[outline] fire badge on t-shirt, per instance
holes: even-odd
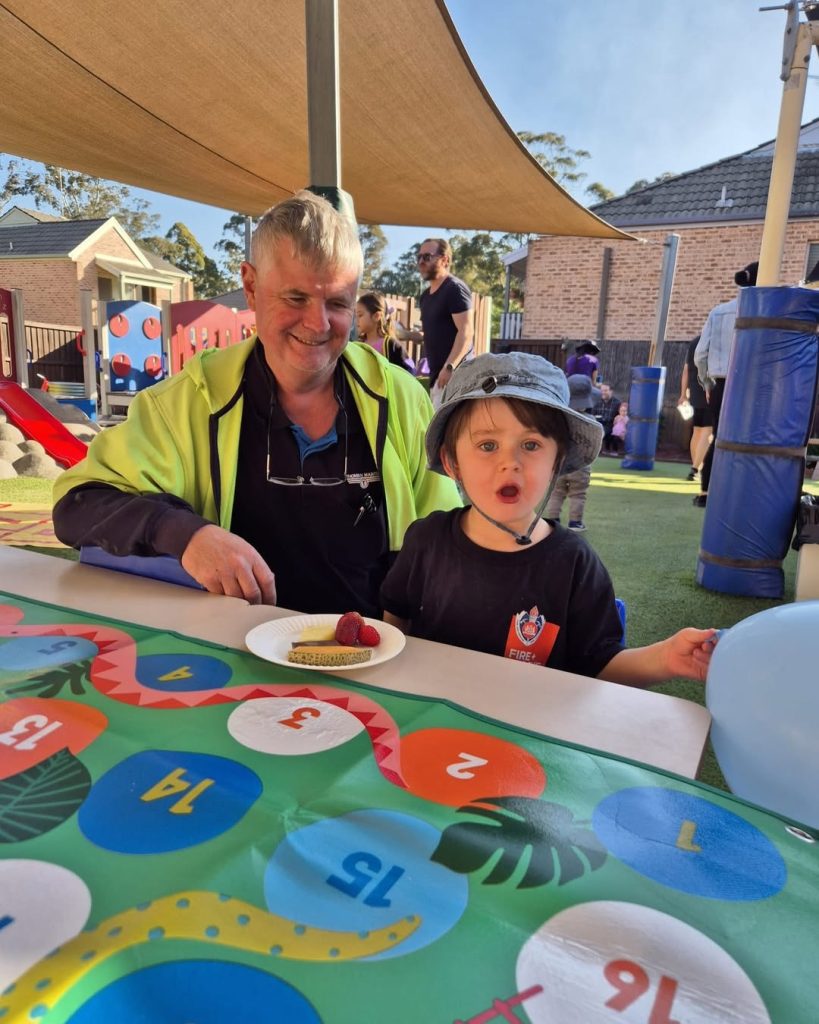
[[[505,656],[512,659],[545,666],[552,651],[560,627],[547,621],[535,605],[530,611],[522,611],[512,617],[507,638]]]

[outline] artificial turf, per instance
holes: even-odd
[[[680,463],[656,462],[653,471],[625,471],[617,459],[600,457],[594,465],[584,520],[588,528],[584,536],[605,562],[614,583],[615,591],[627,604],[627,639],[629,646],[641,646],[665,638],[683,626],[726,628],[760,611],[794,599],[796,552],[790,551],[784,563],[785,593],[782,601],[731,596],[704,589],[695,583],[696,562],[705,510],[691,505],[699,486],[685,479],[689,466]],[[704,686],[680,678],[653,688],[657,691],[704,703]],[[709,743],[698,778],[711,785],[727,789]],[[806,482],[804,490],[819,494],[818,484]]]

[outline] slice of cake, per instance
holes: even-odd
[[[335,626],[331,624],[329,625],[314,625],[305,627],[301,632],[299,638],[299,642],[313,642],[313,643],[326,641],[335,642]]]
[[[364,663],[370,660],[372,653],[371,648],[359,648],[318,641],[308,641],[304,644],[295,643],[287,655],[287,660],[292,663],[332,668],[342,666]]]

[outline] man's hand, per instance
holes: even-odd
[[[181,565],[191,576],[211,593],[242,598],[253,604],[276,605],[276,594],[274,574],[254,548],[240,537],[215,525],[206,525],[193,534],[182,556]]]
[[[450,380],[453,371],[443,367],[436,378],[437,384],[442,390]]]

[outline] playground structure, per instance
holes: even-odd
[[[69,467],[84,459],[87,449],[87,445],[69,432],[60,421],[44,408],[25,390],[15,382],[7,380],[0,380],[0,408],[6,413],[8,420],[28,438],[40,442],[47,454],[64,467]]]
[[[43,386],[61,402],[74,403],[93,419],[98,409],[104,418],[126,407],[139,391],[182,369],[190,358],[208,348],[223,348],[249,337],[255,329],[255,314],[250,310],[240,311],[209,301],[166,302],[160,307],[143,301],[98,302],[95,316],[90,291],[82,294],[81,312],[82,324],[74,342],[81,358],[83,381],[43,381]],[[39,405],[25,393],[32,385],[31,352],[26,343],[24,325],[24,297],[21,292],[0,290],[0,342],[2,349],[0,381],[9,386],[3,389],[4,401],[14,408],[7,415],[23,432],[45,443],[40,435],[59,436],[61,424],[43,409],[36,436],[32,405]],[[73,447],[67,443],[57,446],[63,455]],[[47,431],[42,425],[47,416],[54,422]]]

